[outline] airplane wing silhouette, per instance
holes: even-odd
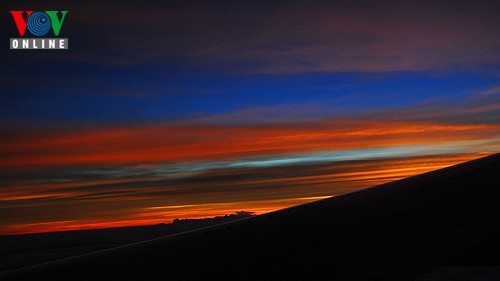
[[[277,280],[304,278],[315,280],[326,277],[333,280],[413,280],[437,266],[448,263],[465,251],[500,233],[500,153],[462,164],[351,193],[237,221],[95,253],[7,272],[0,275],[0,280]]]

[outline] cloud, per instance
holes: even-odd
[[[493,95],[476,95],[471,97],[463,99],[459,98],[453,100],[438,98],[409,106],[400,108],[384,109],[375,109],[359,114],[362,118],[373,119],[392,120],[422,122],[435,122],[447,124],[500,124],[500,97]]]
[[[434,112],[415,112],[414,120],[397,120],[400,109],[377,114],[371,117],[346,119],[313,119],[305,121],[279,122],[256,124],[151,123],[147,124],[69,126],[63,130],[36,128],[17,128],[3,129],[0,144],[0,184],[2,188],[0,199],[0,232],[58,230],[106,226],[106,221],[118,225],[132,225],[164,222],[177,217],[197,217],[216,216],[235,211],[247,210],[259,213],[278,209],[303,202],[302,198],[314,198],[346,192],[448,165],[498,151],[499,123],[449,123],[433,121],[444,118]],[[481,112],[484,108],[457,108],[458,112]],[[74,221],[66,225],[44,224],[44,222]],[[150,209],[158,206],[183,206],[169,209]]]
[[[479,94],[484,95],[495,95],[500,94],[500,86],[497,86],[492,88],[479,92]]]
[[[500,128],[498,86],[466,100],[434,100],[401,108],[360,109],[356,112],[334,108],[331,103],[287,104],[248,107],[222,114],[192,118],[188,122],[173,121],[142,123],[100,124],[23,124],[12,122],[0,127],[0,234],[5,233],[133,225],[163,222],[179,217],[217,216],[242,210],[261,213],[365,187],[474,158],[498,150]],[[47,83],[51,68],[67,62],[81,70],[75,74],[91,81],[111,95],[148,99],[159,93],[176,95],[211,94],[214,89],[173,87],[164,89],[137,82],[137,88],[116,85],[110,74],[125,68],[140,72],[132,66],[146,64],[156,71],[174,71],[180,64],[182,69],[214,69],[227,73],[294,74],[308,72],[372,72],[474,69],[499,64],[500,26],[496,4],[474,1],[405,2],[395,1],[371,1],[361,4],[350,1],[328,1],[312,3],[304,1],[271,2],[227,1],[225,5],[208,1],[143,1],[140,7],[133,1],[125,1],[119,5],[109,2],[86,1],[60,4],[71,10],[63,30],[72,42],[69,52],[29,53],[8,53],[1,67],[10,70],[5,83],[18,87],[19,74],[32,82]],[[62,75],[68,68],[61,68],[56,76],[75,94],[77,81]],[[103,65],[101,74],[93,73],[82,65]],[[12,22],[4,17],[6,27],[0,33],[7,38]],[[32,75],[29,69],[45,69],[45,74]],[[42,89],[45,84],[32,83]],[[163,209],[151,209],[159,206],[170,207]]]
[[[259,214],[332,196],[412,175],[475,158],[481,154],[442,155],[396,158],[379,158],[304,164],[284,167],[236,168],[205,171],[173,180],[165,179],[157,181],[158,174],[152,173],[139,179],[104,183],[99,180],[95,182],[85,179],[62,182],[46,182],[44,188],[39,188],[39,184],[28,182],[21,176],[13,180],[18,184],[26,186],[20,192],[24,192],[25,198],[7,198],[11,187],[2,185],[2,199],[0,199],[0,234],[110,227],[150,224],[169,222],[176,218],[193,218],[214,217],[245,210]],[[65,178],[65,172],[56,168],[49,168],[46,172]],[[70,196],[59,197],[50,195],[51,192],[66,193]]]
[[[331,119],[319,120],[305,122],[283,122],[260,125],[221,125],[156,123],[139,125],[134,124],[88,128],[53,133],[31,130],[5,132],[0,144],[2,145],[0,167],[8,170],[12,167],[107,165],[123,165],[175,161],[219,161],[257,156],[320,151],[385,147],[448,141],[484,139],[495,135],[499,132],[498,124],[447,124],[432,122],[403,121]]]
[[[67,4],[72,7],[66,31],[72,42],[71,55],[56,53],[38,59],[89,62],[119,67],[147,63],[182,63],[197,67],[216,67],[218,71],[284,74],[310,72],[374,72],[440,70],[479,68],[500,63],[500,56],[497,51],[500,43],[499,19],[492,11],[498,10],[498,4],[484,1],[462,1],[458,4],[453,1],[407,1],[400,3],[393,1],[375,1],[361,4],[348,1],[318,1],[314,3],[307,1],[279,2],[272,4],[262,2],[250,3],[239,1],[207,5],[200,1],[186,1],[182,3],[166,3],[159,1],[138,4],[133,2],[115,3],[87,1],[83,3]]]

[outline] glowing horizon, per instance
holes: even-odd
[[[0,94],[0,235],[37,232],[167,223],[173,219],[211,217],[241,211],[263,213],[429,171],[500,151],[500,23],[498,15],[500,4],[486,1],[371,1],[364,3],[349,1],[247,1],[206,2],[193,0],[177,1],[120,2],[87,0],[59,2],[54,9],[68,11],[60,36],[72,41],[68,50],[48,51],[26,51],[2,49]],[[13,18],[6,12],[0,33],[5,42],[19,33]],[[45,11],[47,3],[41,2],[22,9]],[[16,1],[5,1],[6,11],[21,9]]]

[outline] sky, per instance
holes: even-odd
[[[19,0],[1,2],[0,121],[0,235],[166,223],[176,218],[204,218],[244,211],[259,214],[353,191],[477,158],[500,151],[500,3],[496,1],[232,1],[35,1]],[[58,37],[69,39],[68,50],[10,50],[7,41],[20,37],[11,13],[17,11],[68,10]]]

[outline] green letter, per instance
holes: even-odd
[[[67,11],[61,11],[62,15],[61,20],[59,20],[58,15],[57,17],[58,11],[45,11],[46,14],[50,17],[52,24],[52,28],[55,35],[58,36],[64,20],[66,15],[69,12]]]

